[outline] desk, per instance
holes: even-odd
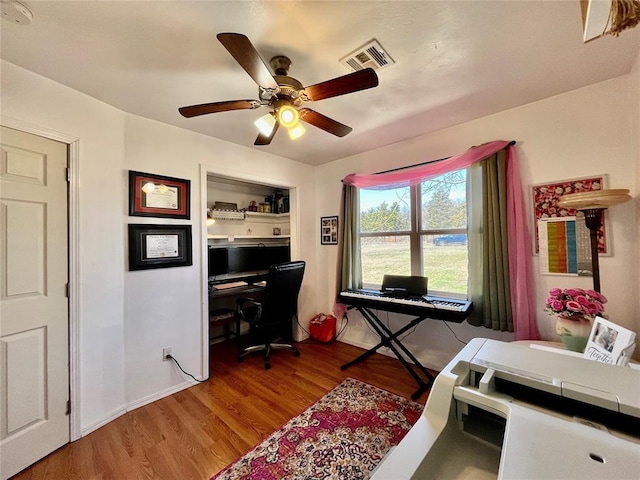
[[[236,300],[242,297],[249,297],[254,298],[259,301],[266,286],[248,283],[248,284],[230,288],[216,288],[216,285],[209,285],[209,310],[210,316],[216,311],[224,309],[237,311]],[[238,352],[240,348],[240,319],[238,315],[234,315],[236,325],[235,327],[236,345]]]

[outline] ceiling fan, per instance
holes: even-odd
[[[269,145],[280,126],[287,128],[292,139],[297,138],[305,132],[300,120],[339,137],[343,137],[352,131],[350,127],[308,108],[299,108],[305,103],[324,99],[371,88],[378,85],[378,77],[373,69],[368,68],[310,86],[305,87],[297,80],[287,75],[291,62],[286,56],[274,56],[270,62],[275,75],[271,73],[248,38],[244,35],[236,33],[220,33],[216,37],[240,65],[259,86],[259,100],[233,100],[180,107],[179,111],[182,116],[189,118],[206,114],[235,110],[254,109],[267,106],[272,111],[255,121],[260,131],[253,145]]]

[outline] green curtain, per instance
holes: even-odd
[[[473,302],[474,310],[472,314],[467,320],[471,325],[482,326],[496,330],[514,332],[510,287],[509,254],[507,236],[507,178],[506,174],[507,152],[503,149],[469,167],[468,197],[469,213],[468,243],[469,253],[469,299]],[[341,222],[342,228],[340,232],[337,278],[338,293],[347,289],[362,288],[362,272],[360,254],[359,229],[359,195],[356,187],[343,185],[342,197]]]
[[[337,293],[349,289],[355,289],[362,288],[362,275],[359,234],[360,227],[359,206],[359,197],[358,188],[351,186],[343,185],[341,204],[341,223],[342,227],[340,231],[338,261],[338,278],[336,284],[338,289]]]
[[[507,230],[506,151],[502,150],[472,166],[470,170],[470,188],[471,208],[469,224],[470,237],[469,242],[469,282],[470,297],[474,305],[474,313],[467,319],[470,324],[502,331],[514,332],[510,290]]]

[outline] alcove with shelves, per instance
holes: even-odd
[[[231,179],[212,175],[207,175],[207,208],[211,210],[214,217],[215,223],[207,227],[207,238],[209,244],[216,244],[241,241],[248,244],[268,241],[270,243],[288,243],[290,236],[290,215],[288,211],[284,213],[270,213],[246,211],[252,201],[257,205],[265,203],[265,199],[279,192],[283,198],[289,198],[289,189]],[[217,210],[213,207],[221,204],[227,207],[235,205],[236,209]]]

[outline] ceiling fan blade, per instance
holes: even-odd
[[[352,128],[334,120],[313,110],[307,108],[299,109],[300,119],[318,128],[319,128],[339,137],[343,137],[351,132]]]
[[[278,85],[271,73],[248,38],[244,35],[236,33],[221,33],[217,35],[218,39],[240,65],[258,85],[266,89],[277,89]]]
[[[270,135],[268,136],[261,133],[259,134],[254,143],[254,145],[260,146],[269,145],[274,137],[275,134],[279,127],[279,123],[277,122],[276,122],[272,131]]]
[[[375,87],[379,84],[377,75],[374,70],[370,68],[366,68],[337,78],[306,87],[302,91],[307,100],[315,101],[338,96]]]
[[[202,104],[183,107],[178,109],[180,114],[185,117],[189,118],[206,114],[228,111],[234,110],[253,109],[257,108],[262,105],[257,100],[234,100],[232,101],[226,101]]]

